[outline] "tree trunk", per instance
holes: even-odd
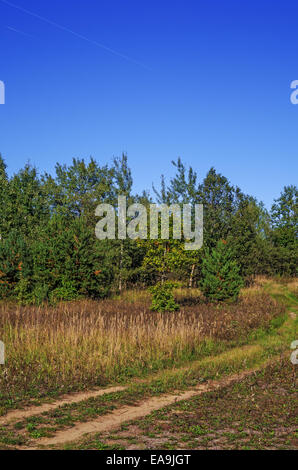
[[[124,252],[123,244],[123,240],[121,240],[120,251],[120,255],[119,272],[119,290],[121,293],[122,289],[122,275],[123,257],[123,250]]]
[[[192,288],[193,282],[193,277],[195,268],[195,264],[193,264],[191,270],[189,281],[189,288]]]
[[[164,284],[165,278],[165,265],[166,259],[167,247],[167,243],[165,243],[164,248],[164,253],[163,268],[162,272],[161,283]]]

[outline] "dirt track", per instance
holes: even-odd
[[[189,399],[197,395],[223,387],[237,381],[239,381],[256,372],[256,368],[239,374],[236,374],[218,381],[212,381],[194,388],[185,392],[177,394],[169,394],[158,397],[154,397],[134,406],[125,406],[115,410],[109,414],[100,417],[94,420],[84,423],[80,423],[72,428],[60,431],[54,436],[50,438],[42,438],[35,444],[34,449],[42,447],[56,446],[80,439],[84,434],[107,431],[117,428],[123,423],[134,419],[138,419],[147,415],[154,411],[176,402]],[[22,447],[23,450],[33,449],[33,447]]]
[[[109,393],[117,392],[125,390],[126,387],[122,386],[114,386],[116,387],[111,387],[92,391],[82,392],[66,395],[58,400],[52,403],[46,403],[39,406],[31,406],[26,408],[22,410],[17,410],[7,413],[4,417],[0,417],[0,426],[5,425],[15,420],[19,420],[23,419],[56,409],[64,405],[68,404],[77,403],[86,400],[90,398],[94,398]]]

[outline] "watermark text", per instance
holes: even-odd
[[[291,349],[294,349],[290,357],[291,362],[293,365],[297,365],[298,363],[298,340],[296,340],[291,343]]]
[[[3,104],[5,104],[5,86],[4,82],[0,80],[0,105]]]
[[[0,343],[0,365],[4,365],[5,363],[5,347],[3,342],[1,340]]]
[[[293,80],[295,81],[292,81],[290,86],[294,91],[292,92],[290,97],[291,103],[295,105],[298,104],[298,80]]]
[[[96,217],[102,217],[96,225],[95,232],[97,238],[101,240],[108,239],[126,239],[127,237],[133,240],[138,239],[148,239],[155,240],[159,238],[166,240],[170,240],[170,232],[173,240],[185,239],[185,250],[197,250],[201,248],[203,244],[203,204],[194,204],[194,213],[191,205],[187,204],[174,204],[170,205],[162,204],[150,204],[148,208],[141,204],[136,203],[131,205],[127,208],[126,200],[126,196],[118,196],[118,208],[115,210],[113,206],[109,204],[101,204],[97,206],[95,213]],[[149,218],[150,224],[148,230],[148,220]],[[117,216],[117,228],[116,225],[116,214]]]

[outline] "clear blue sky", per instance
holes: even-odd
[[[29,160],[42,171],[52,172],[56,162],[69,163],[73,157],[95,157],[101,164],[127,151],[137,191],[158,183],[160,173],[169,177],[174,173],[169,162],[179,156],[203,177],[211,165],[246,192],[255,196],[269,207],[285,185],[297,183],[298,107],[290,103],[290,82],[298,78],[298,4],[293,0],[203,0],[41,0],[0,0],[0,79],[6,83],[6,104],[0,106],[0,151],[5,158],[11,175]]]

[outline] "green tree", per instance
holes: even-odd
[[[243,199],[245,197],[238,187],[232,186],[226,177],[216,172],[215,168],[211,168],[202,182],[199,186],[198,191],[198,201],[203,204],[204,210],[204,245],[210,248],[215,247],[219,239],[226,239],[231,231],[233,219],[234,215],[238,209],[240,203]]]
[[[24,237],[15,230],[14,230],[9,234],[0,240],[0,298],[17,297],[18,289],[22,283],[23,287],[27,279],[29,279],[32,274],[32,263],[29,246]]]
[[[227,178],[222,175],[212,168],[208,171],[206,176],[200,184],[197,174],[191,167],[187,170],[179,157],[177,161],[172,163],[176,169],[176,175],[170,180],[168,187],[163,176],[161,180],[161,187],[159,191],[154,188],[155,193],[159,202],[168,203],[178,203],[203,204],[204,216],[204,246],[212,248],[216,245],[218,240],[227,238],[235,227],[235,215],[239,209],[241,203],[248,198],[240,190],[240,189],[231,185]],[[184,274],[188,276],[188,285],[192,287],[194,278],[200,275],[202,254],[200,250],[194,252],[190,251],[180,256],[180,266],[183,267]]]
[[[225,240],[219,240],[216,247],[211,250],[211,253],[207,248],[205,257],[203,258],[202,273],[202,278],[200,284],[201,289],[206,298],[211,301],[223,301],[230,300],[235,301],[238,297],[240,289],[243,284],[241,276],[239,274],[239,268],[236,262],[233,258],[233,253]]]
[[[115,198],[115,189],[113,185],[114,170],[105,165],[101,167],[92,157],[87,164],[84,159],[76,159],[74,158],[71,165],[66,165],[56,164],[56,174],[54,178],[50,175],[46,174],[42,177],[51,202],[51,206],[54,212],[65,215],[69,217],[77,217],[84,216],[86,221],[90,226],[95,224],[95,209],[97,205],[103,202],[107,202],[112,203]]]
[[[96,239],[92,228],[89,228],[84,217],[74,218],[71,222],[62,216],[54,216],[43,235],[43,242],[48,248],[48,261],[46,265],[50,272],[51,286],[51,290],[55,290],[64,288],[68,285],[71,292],[76,292],[77,296],[96,298],[101,298],[107,295],[111,286],[112,278],[112,271],[107,265],[100,249],[100,241]],[[42,269],[42,266],[36,266],[35,271]]]
[[[152,295],[152,301],[151,310],[161,312],[167,312],[165,311],[171,312],[179,310],[179,305],[175,301],[173,292],[174,284],[170,282],[163,283],[159,282],[159,283],[149,289]]]
[[[297,275],[298,247],[298,201],[298,191],[297,186],[285,186],[280,196],[274,203],[271,210],[272,231],[271,236],[275,250],[274,251],[274,258],[275,270],[281,274],[288,275]]]
[[[2,211],[0,223],[0,232],[2,237],[6,237],[12,230],[17,230],[19,234],[21,233],[28,237],[33,232],[36,227],[46,223],[50,215],[50,209],[45,189],[38,175],[36,168],[32,167],[28,164],[10,179],[6,178],[2,166],[2,171],[0,171],[0,182],[2,189],[2,198],[1,207]]]
[[[270,244],[268,237],[270,230],[270,220],[269,215],[263,205],[258,203],[254,198],[246,197],[240,201],[239,206],[232,219],[231,230],[227,238],[228,243],[232,248],[240,269],[240,275],[248,281],[258,274],[268,273],[270,263],[269,258]]]

